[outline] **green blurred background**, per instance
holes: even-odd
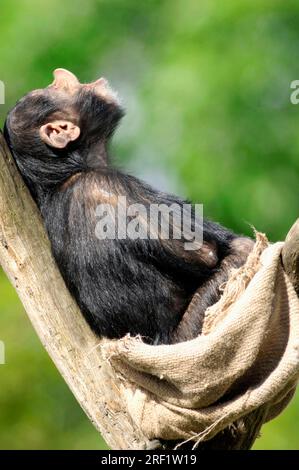
[[[2,126],[7,111],[26,91],[48,85],[52,80],[52,70],[57,67],[69,68],[83,81],[90,81],[102,75],[108,78],[123,98],[128,113],[114,141],[113,153],[120,165],[157,186],[204,203],[205,214],[239,232],[251,234],[250,224],[267,233],[271,241],[282,240],[299,213],[298,187],[299,176],[299,107],[290,103],[290,82],[299,78],[299,1],[229,0],[219,2],[188,0],[145,1],[129,0],[50,0],[0,0],[0,78],[6,85],[6,105],[0,107],[0,122]],[[106,446],[82,412],[40,344],[12,288],[1,272],[0,277],[0,338],[6,345],[6,365],[0,365],[0,449],[100,449]],[[299,449],[299,395],[278,419],[263,428],[262,436],[255,445],[259,449]]]

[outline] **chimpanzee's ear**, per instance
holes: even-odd
[[[56,121],[50,122],[42,126],[39,131],[41,139],[48,145],[55,148],[62,149],[66,147],[69,143],[76,140],[80,135],[80,128],[70,121],[58,120]]]

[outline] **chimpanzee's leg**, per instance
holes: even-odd
[[[254,241],[248,238],[242,237],[238,237],[231,242],[231,247],[230,254],[223,259],[217,272],[209,279],[197,290],[192,299],[178,326],[172,335],[170,341],[172,343],[176,343],[192,339],[201,334],[202,326],[205,312],[207,308],[217,302],[221,295],[220,286],[227,281],[230,275],[232,268],[239,268],[246,262],[247,258],[253,247]]]

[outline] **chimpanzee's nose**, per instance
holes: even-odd
[[[77,91],[80,86],[80,83],[77,77],[71,72],[67,70],[62,68],[59,68],[54,71],[54,80],[52,84],[50,86],[55,88],[58,89],[70,92],[74,92]]]

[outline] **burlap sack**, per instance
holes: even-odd
[[[265,420],[272,419],[285,407],[293,393],[299,376],[299,301],[292,285],[281,267],[280,255],[283,243],[279,243],[269,246],[265,237],[258,233],[256,244],[245,266],[234,272],[226,285],[220,301],[206,311],[203,335],[193,340],[171,346],[149,346],[137,338],[126,337],[122,340],[109,342],[105,347],[106,357],[118,375],[123,378],[121,390],[128,413],[149,439],[157,438],[172,439],[191,439],[197,442],[209,439],[232,423],[265,404],[267,409]]]

